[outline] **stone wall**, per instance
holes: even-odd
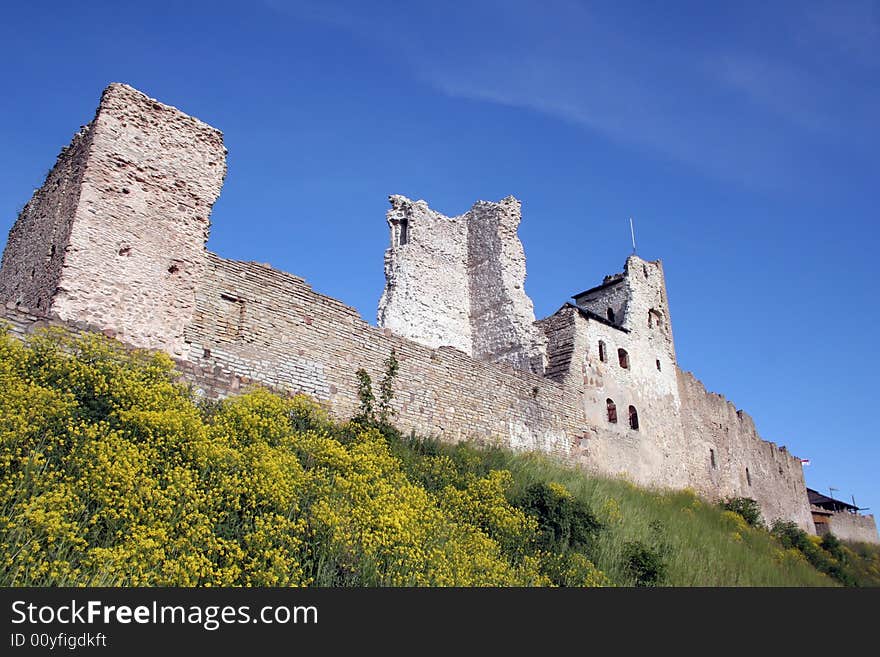
[[[585,295],[592,302],[584,303],[584,296],[578,295],[579,306],[568,305],[540,324],[548,335],[548,376],[572,389],[580,388],[587,429],[577,451],[577,461],[593,472],[624,476],[641,485],[693,489],[710,500],[741,496],[755,498],[768,522],[778,517],[794,520],[803,528],[814,533],[800,460],[758,436],[751,418],[721,397],[707,392],[700,382],[677,366],[662,264],[630,256],[622,273],[606,279],[606,284]],[[610,302],[618,310],[612,325],[604,311]],[[637,413],[638,429],[630,425],[630,407]],[[626,367],[622,366],[619,351],[626,351]],[[609,403],[613,403],[614,422],[610,420]]]
[[[507,444],[513,448],[539,450],[570,460],[572,447],[584,425],[577,392],[538,375],[473,359],[457,349],[446,347],[433,349],[366,324],[355,309],[313,291],[302,279],[261,264],[230,261],[209,253],[206,280],[197,295],[196,313],[186,332],[190,365],[205,372],[263,382],[271,386],[306,393],[326,402],[337,417],[347,418],[354,414],[358,406],[356,369],[364,367],[378,383],[386,369],[384,363],[393,347],[401,364],[394,405],[400,429],[453,441],[469,439]]]
[[[377,320],[380,327],[388,328],[394,333],[431,347],[452,346],[468,354],[472,353],[470,317],[470,289],[467,267],[468,240],[465,217],[447,217],[430,209],[424,201],[412,201],[401,195],[393,195],[388,198],[392,206],[387,215],[391,236],[391,245],[385,253],[384,262],[386,285],[379,303]]]
[[[845,512],[836,512],[828,516],[828,530],[840,539],[853,542],[880,543],[880,539],[873,515],[861,515]]]
[[[815,533],[807,497],[802,465],[799,459],[783,448],[760,438],[751,417],[719,394],[709,392],[691,373],[680,371],[678,378],[684,443],[687,447],[680,464],[693,488],[703,495],[714,499],[739,496],[753,498],[758,502],[766,521],[771,522],[777,518],[793,520],[806,530]]]
[[[546,365],[546,338],[541,330],[534,326],[535,319],[533,303],[524,290],[526,274],[525,253],[516,233],[521,220],[521,203],[511,196],[497,203],[480,201],[467,213],[468,237],[468,268],[470,291],[470,317],[473,347],[472,354],[476,359],[505,363],[522,370],[543,373]]]

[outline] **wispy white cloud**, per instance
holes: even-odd
[[[683,45],[674,39],[643,39],[632,27],[640,15],[609,15],[572,0],[480,0],[416,15],[409,4],[371,5],[300,1],[268,0],[271,6],[301,19],[324,22],[390,51],[411,70],[414,77],[445,95],[529,110],[572,123],[604,137],[681,161],[713,176],[759,186],[791,186],[799,177],[797,170],[811,139],[864,141],[873,138],[874,113],[880,103],[877,89],[864,89],[855,81],[849,88],[842,72],[855,51],[863,59],[873,53],[877,26],[868,19],[865,8],[836,13],[837,3],[830,6],[810,5],[792,20],[791,14],[760,16],[777,35],[757,46],[741,35],[722,35],[713,40],[697,38]],[[842,47],[816,58],[816,40],[831,39]]]

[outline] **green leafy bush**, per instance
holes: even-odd
[[[625,567],[627,571],[634,580],[636,587],[652,587],[661,585],[666,575],[667,568],[660,550],[651,547],[640,541],[632,541],[626,543],[623,550]]]
[[[546,483],[540,482],[529,486],[515,504],[537,520],[543,548],[556,552],[565,552],[569,550],[581,550],[588,553],[595,535],[601,528],[600,522],[585,503],[577,499],[563,486],[552,482]]]
[[[821,547],[822,541],[817,537],[811,536],[793,522],[777,519],[774,523],[772,529],[773,534],[778,538],[784,547],[797,549],[801,552],[811,565],[821,572],[825,573],[846,586],[855,586],[855,581],[851,574],[847,572],[843,564],[832,555]],[[829,545],[839,545],[837,538],[829,539]]]
[[[725,499],[720,506],[725,510],[731,511],[740,515],[750,526],[761,528],[765,526],[758,503],[754,499],[742,497],[733,497]]]

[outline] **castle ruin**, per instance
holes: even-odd
[[[339,418],[351,417],[358,407],[356,371],[360,367],[379,377],[392,347],[401,362],[394,405],[400,429],[451,441],[470,440],[544,452],[585,470],[659,488],[690,488],[711,500],[737,495],[756,499],[766,519],[785,518],[815,534],[800,458],[759,436],[750,417],[677,366],[663,265],[630,255],[620,273],[577,295],[549,317],[536,321],[532,302],[524,291],[525,256],[516,232],[522,215],[516,198],[477,203],[460,217],[446,217],[422,202],[392,195],[387,219],[392,240],[385,256],[386,285],[378,309],[378,328],[365,323],[355,309],[313,291],[303,279],[261,264],[228,260],[206,250],[210,211],[219,194],[227,168],[221,132],[128,86],[114,83],[105,90],[95,117],[61,153],[43,185],[23,209],[9,235],[0,270],[0,299],[5,320],[20,334],[51,322],[103,332],[136,347],[166,350],[182,372],[202,394],[222,398],[253,382],[316,397]]]

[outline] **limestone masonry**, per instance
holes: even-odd
[[[220,398],[254,382],[314,396],[340,418],[350,417],[358,406],[356,371],[360,366],[379,378],[392,348],[401,362],[394,403],[400,429],[452,441],[467,439],[548,453],[594,473],[623,476],[637,484],[668,488],[690,487],[709,499],[740,495],[758,500],[766,519],[786,518],[815,533],[800,460],[785,449],[760,438],[750,417],[677,366],[662,263],[629,256],[623,270],[573,298],[550,317],[535,321],[533,304],[524,291],[525,256],[516,232],[521,219],[521,203],[511,196],[498,202],[479,201],[465,214],[447,218],[422,201],[390,196],[390,246],[385,255],[386,284],[378,309],[378,328],[365,323],[354,309],[313,291],[303,279],[265,265],[224,259],[206,250],[210,211],[219,194],[226,170],[222,133],[123,84],[112,84],[105,90],[95,117],[61,153],[43,185],[24,208],[9,235],[0,270],[0,294],[6,320],[19,335],[50,322],[76,330],[100,330],[133,346],[168,351],[201,394]],[[872,516],[859,516],[861,525],[869,522],[877,541]]]

